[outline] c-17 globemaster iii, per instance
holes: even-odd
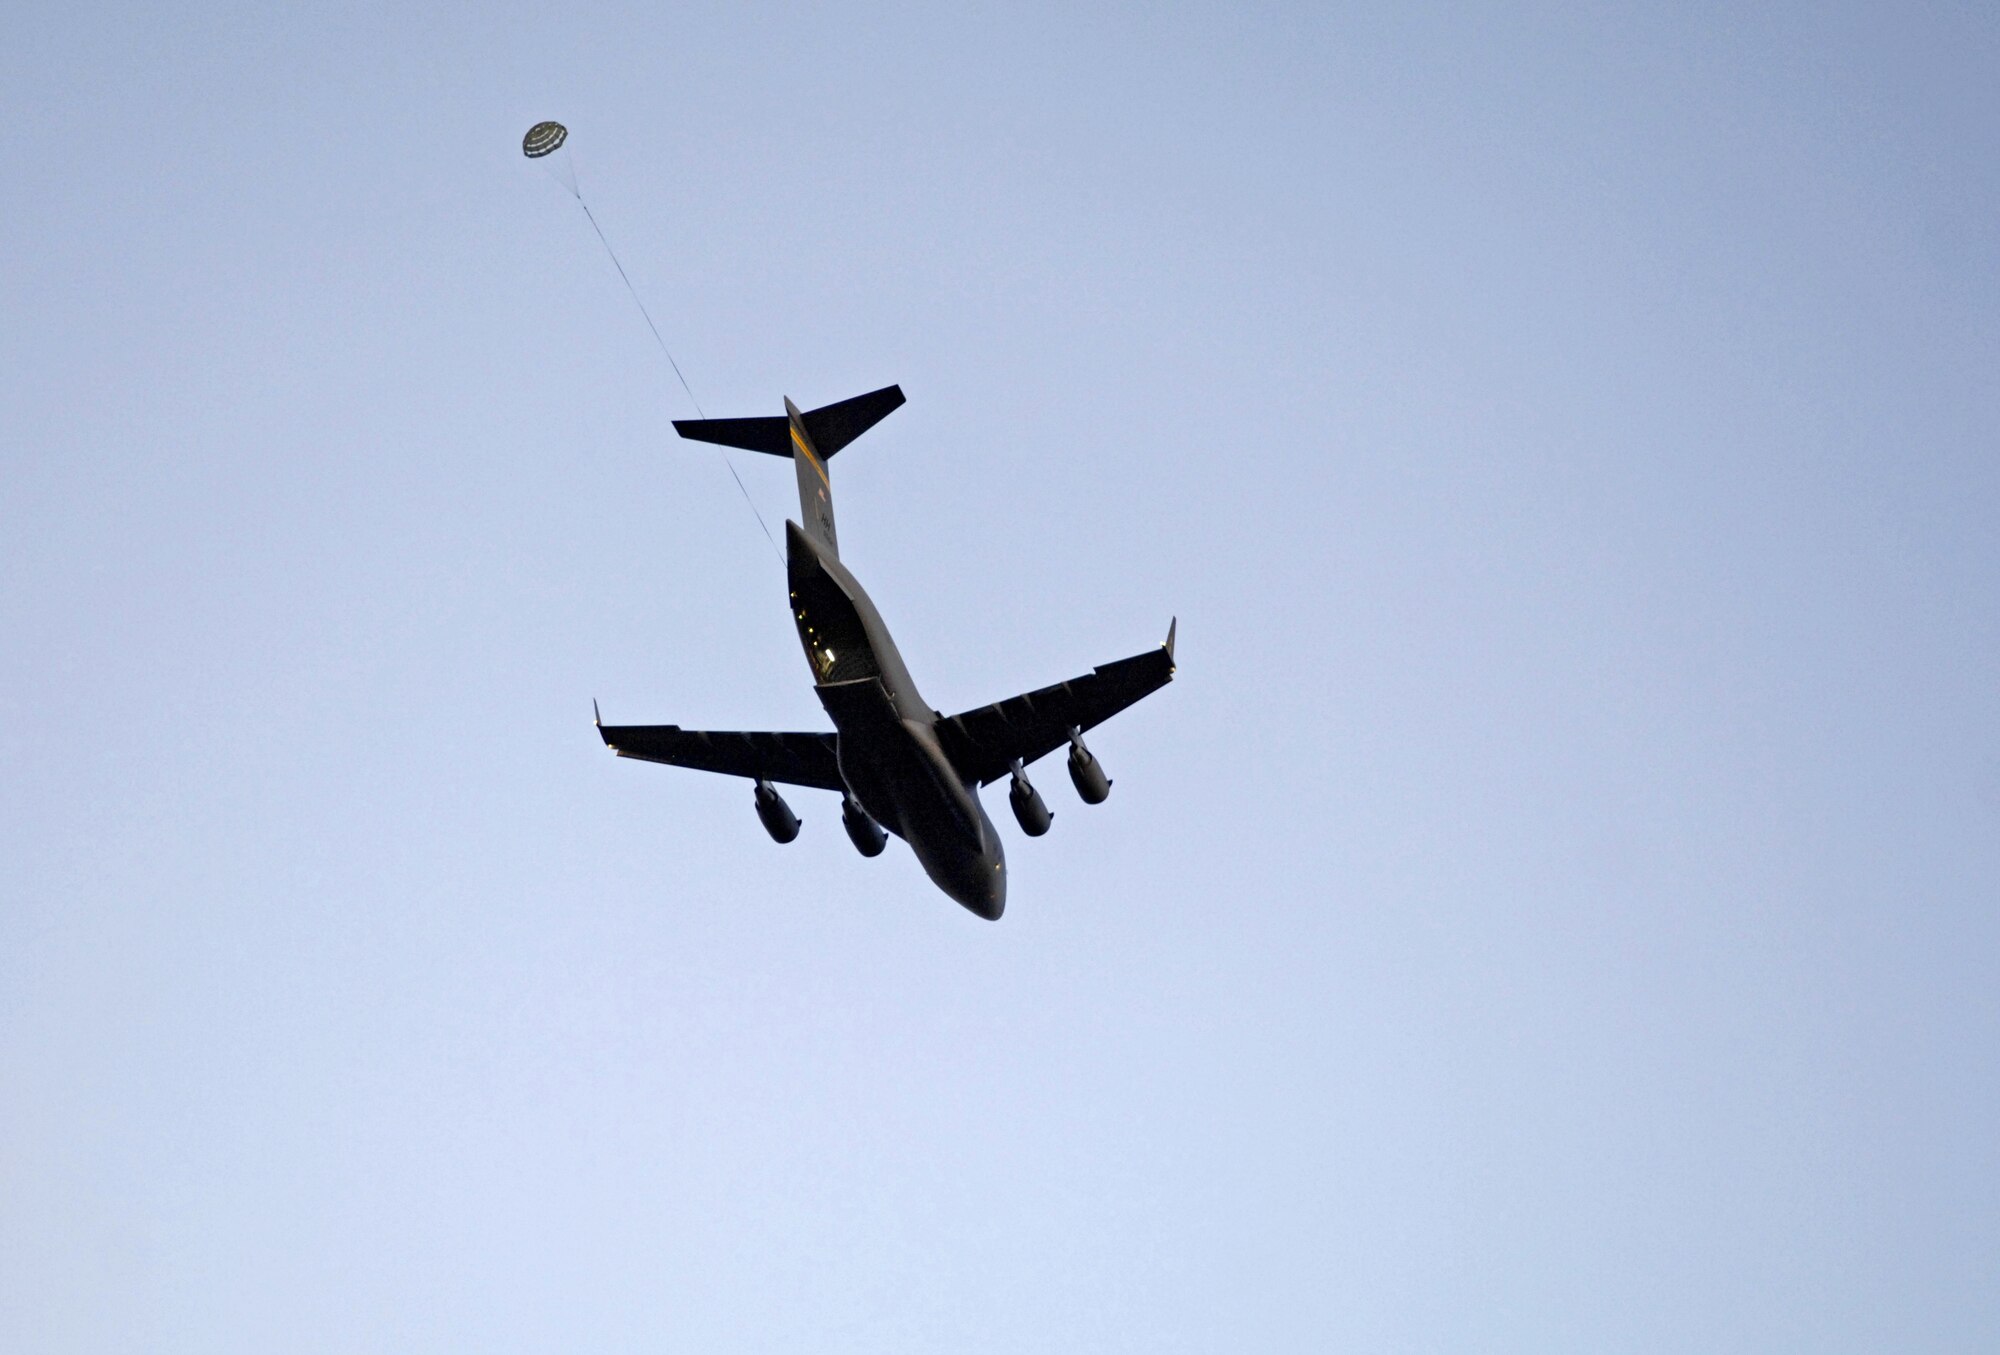
[[[972,912],[989,920],[1001,917],[1006,897],[1006,865],[998,833],[979,802],[979,787],[1009,776],[1011,808],[1026,834],[1047,833],[1053,816],[1024,773],[1025,765],[1067,744],[1069,773],[1083,801],[1104,801],[1112,783],[1082,740],[1083,733],[1173,679],[1174,625],[1159,648],[1102,666],[1083,676],[947,718],[923,700],[872,600],[839,558],[828,476],[829,459],[905,401],[898,385],[803,413],[787,398],[785,416],[675,421],[682,437],[793,459],[804,524],[786,522],[790,608],[822,703],[837,732],[700,732],[669,726],[599,726],[603,741],[621,756],[750,778],[758,817],[776,842],[792,842],[801,827],[774,782],[840,792],[845,830],[863,856],[880,855],[889,833],[904,838],[935,885]]]

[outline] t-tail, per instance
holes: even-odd
[[[895,385],[802,413],[788,397],[785,401],[786,415],[730,419],[676,420],[674,426],[682,437],[793,459],[798,484],[802,525],[809,536],[837,558],[838,550],[828,468],[832,457],[906,400],[899,386]]]

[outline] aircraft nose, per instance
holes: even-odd
[[[979,867],[980,877],[967,883],[971,886],[960,898],[964,906],[976,915],[988,921],[998,921],[1004,912],[1006,891],[1004,859],[988,863],[982,862]]]

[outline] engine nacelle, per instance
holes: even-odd
[[[843,798],[842,809],[843,826],[857,850],[865,857],[872,858],[881,854],[886,847],[887,832],[851,798]]]
[[[780,844],[788,844],[798,837],[801,824],[784,800],[769,782],[759,778],[755,784],[754,798],[757,815],[772,839]]]
[[[1038,792],[1027,779],[1023,771],[1021,762],[1017,759],[1013,764],[1009,795],[1010,805],[1023,832],[1032,837],[1039,837],[1049,831],[1053,816]]]
[[[1079,730],[1071,729],[1068,759],[1069,774],[1081,799],[1088,804],[1100,804],[1107,798],[1112,783],[1101,766],[1082,741]]]

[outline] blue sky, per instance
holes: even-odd
[[[47,8],[11,22],[0,412],[0,1348],[24,1351],[511,1350],[1989,1350],[2000,1337],[2000,917],[2000,535],[2000,23],[1975,6],[1680,7],[1510,7],[433,9]],[[1009,844],[1010,912],[989,927],[934,892],[903,848],[861,860],[830,796],[797,795],[805,836],[773,847],[741,783],[612,760],[588,720],[822,729],[770,552],[717,454],[671,436],[690,409],[574,201],[517,148],[542,117],[569,123],[578,180],[709,415],[764,413],[901,382],[911,401],[836,463],[842,543],[936,706],[976,706],[1148,647],[1180,616],[1180,679],[1092,740],[1118,788],[1093,809],[1046,763],[1054,832]],[[738,458],[767,521],[796,513],[787,470]]]

